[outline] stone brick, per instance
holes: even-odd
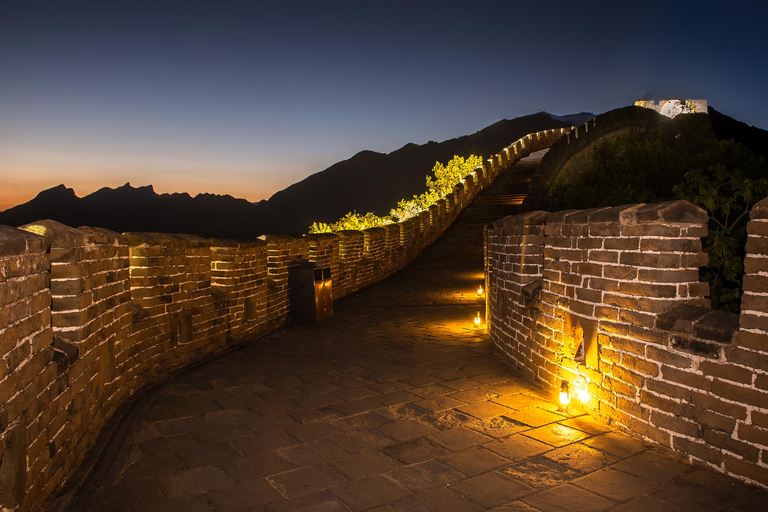
[[[753,372],[749,369],[731,364],[725,364],[709,361],[700,361],[699,368],[705,375],[709,375],[744,384],[751,384],[752,380]]]
[[[626,412],[638,418],[646,419],[648,418],[649,410],[644,404],[635,402],[634,400],[630,400],[625,398],[621,396],[618,396],[616,402],[617,408],[622,411]]]
[[[647,381],[647,388],[651,391],[671,397],[687,401],[691,401],[692,390],[673,384],[659,380],[652,379]]]
[[[750,412],[751,422],[753,424],[768,430],[768,410],[753,410]]]
[[[684,268],[697,268],[705,266],[708,264],[708,255],[705,253],[701,253],[697,254],[682,254],[680,258],[680,266]]]
[[[694,388],[707,391],[712,388],[712,382],[703,376],[666,365],[661,366],[662,377],[664,380]]]
[[[768,272],[768,258],[764,258],[758,257],[752,254],[747,254],[744,260],[744,267],[745,273],[750,274],[755,274],[759,272]]]
[[[729,347],[724,350],[725,356],[727,361],[768,372],[768,353],[753,351],[735,347]]]
[[[712,392],[719,396],[732,401],[759,407],[764,407],[768,400],[768,392],[764,392],[735,384],[717,378],[712,381]]]
[[[653,377],[657,376],[659,372],[659,366],[654,363],[638,357],[626,353],[621,356],[621,363],[629,369],[645,375]]]
[[[664,283],[681,283],[694,282],[698,281],[699,275],[698,271],[685,269],[660,270],[656,269],[652,270],[644,269],[640,269],[638,273],[638,279],[645,282]]]
[[[625,310],[620,310],[619,320],[624,322],[638,326],[649,327],[653,327],[655,323],[655,316],[650,314],[641,313]]]
[[[606,336],[600,335],[599,339],[601,344],[605,345],[614,350],[622,351],[641,356],[645,355],[646,345],[633,339],[615,336]]]
[[[764,482],[768,481],[768,468],[758,466],[726,454],[724,457],[724,463],[726,471],[749,479],[758,482]]]
[[[619,286],[620,292],[632,295],[650,297],[655,297],[672,298],[677,296],[677,288],[672,285],[667,285],[632,282],[621,282]]]
[[[619,225],[610,223],[597,223],[589,225],[589,232],[590,236],[601,237],[618,237],[621,233],[621,229]]]
[[[768,429],[757,427],[753,425],[748,425],[740,424],[738,428],[738,435],[739,439],[753,443],[764,447],[768,447]]]
[[[623,395],[627,397],[634,398],[637,392],[637,387],[620,380],[607,375],[604,378],[603,386],[606,390]],[[615,396],[611,397],[615,399]]]
[[[768,312],[768,296],[756,295],[751,293],[747,293],[742,296],[742,302],[741,309],[746,310]]]
[[[761,293],[768,293],[768,276],[757,275],[753,274],[746,274],[743,279],[743,290],[746,294],[750,292]]]
[[[688,404],[682,404],[681,411],[681,415],[686,418],[690,419],[701,425],[725,432],[730,433],[733,431],[736,425],[736,419],[718,414],[703,408]]]
[[[619,251],[595,250],[589,250],[588,261],[592,262],[607,263],[618,263],[619,259]]]
[[[724,457],[722,451],[711,447],[702,440],[697,440],[693,441],[682,437],[674,437],[673,446],[676,450],[689,454],[699,459],[718,466],[722,463]]]
[[[662,252],[695,253],[702,251],[701,239],[692,239],[678,238],[674,239],[662,238],[644,238],[640,240],[640,251],[647,251]]]
[[[656,329],[652,329],[633,324],[630,324],[628,329],[629,335],[635,338],[649,343],[662,344],[666,344],[667,338],[667,334]]]
[[[695,224],[705,224],[709,221],[706,211],[698,207],[687,201],[681,200],[675,200],[641,206],[635,210],[635,216],[636,222],[660,222]]]
[[[614,307],[606,306],[595,306],[594,314],[596,318],[604,320],[614,321],[614,322],[618,320],[619,309]]]
[[[759,331],[765,329],[765,316],[755,314],[743,309],[739,317],[740,323],[740,328],[743,330],[747,329]]]
[[[651,345],[646,346],[645,354],[648,359],[667,365],[682,369],[689,368],[692,366],[692,360],[690,357],[669,351],[666,347],[661,348]]]
[[[649,392],[645,390],[640,390],[640,396],[641,402],[654,409],[658,409],[672,414],[679,415],[681,411],[681,404],[674,400]]]
[[[741,456],[751,462],[756,462],[759,460],[760,450],[754,446],[743,442],[733,438],[730,432],[727,433],[703,427],[703,438],[708,444],[724,449]]]
[[[691,397],[688,401],[695,405],[718,413],[727,416],[740,420],[745,420],[747,415],[747,410],[745,406],[740,404],[736,404],[724,401],[711,394],[698,391],[693,391]]]
[[[614,294],[608,293],[604,293],[603,300],[605,304],[618,307],[618,308],[623,309],[638,310],[638,298],[634,297],[630,297]]]
[[[675,414],[666,414],[655,411],[651,411],[650,418],[652,424],[664,429],[679,433],[689,437],[696,438],[702,437],[701,428],[695,423],[674,415]]]
[[[763,237],[749,236],[745,248],[748,254],[768,254],[768,238]]]

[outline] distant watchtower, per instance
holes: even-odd
[[[635,101],[634,105],[637,106],[652,109],[667,117],[673,118],[680,114],[702,113],[707,114],[708,112],[707,100],[701,99],[695,100],[691,99],[681,100],[676,98],[671,100],[661,100],[658,102],[647,100],[641,100]]]

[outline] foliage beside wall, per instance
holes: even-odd
[[[378,227],[392,223],[391,217],[380,217],[371,212],[364,214],[360,214],[355,211],[348,213],[343,217],[334,223],[327,223],[317,222],[313,223],[309,230],[310,233],[330,233],[343,230],[361,230],[373,227]]]
[[[678,197],[685,199],[705,209],[709,216],[709,232],[705,242],[705,249],[708,254],[708,264],[701,275],[710,285],[710,291],[713,308],[738,312],[742,290],[743,264],[747,234],[746,227],[752,206],[762,198],[768,196],[768,169],[764,158],[757,158],[743,146],[733,141],[719,141],[717,159],[705,169],[697,168],[687,172],[682,183],[673,188]]]
[[[560,176],[548,184],[553,201],[553,210],[659,202],[676,198],[685,199],[707,210],[710,217],[709,234],[704,242],[710,263],[702,270],[701,279],[710,283],[713,308],[738,311],[740,304],[746,225],[751,206],[768,194],[768,165],[765,158],[756,156],[742,145],[732,140],[719,141],[714,137],[708,117],[695,115],[682,115],[650,131],[640,138],[625,135],[599,143],[589,159],[588,168],[566,176]]]
[[[419,195],[415,195],[409,200],[403,199],[398,202],[397,207],[391,210],[389,215],[382,217],[370,212],[362,215],[355,212],[350,212],[334,223],[314,222],[308,231],[311,233],[325,233],[346,230],[358,230],[381,226],[395,222],[399,222],[415,216],[424,211],[451,192],[456,185],[476,168],[482,164],[482,160],[479,156],[471,155],[467,158],[456,156],[445,165],[437,162],[432,170],[432,174],[426,176],[427,191]]]

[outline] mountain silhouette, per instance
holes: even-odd
[[[364,150],[276,193],[268,200],[254,203],[227,195],[199,194],[193,197],[186,193],[156,194],[151,185],[134,187],[128,183],[115,189],[104,188],[78,199],[73,189],[60,185],[39,193],[33,200],[0,213],[0,224],[16,226],[47,218],[75,227],[84,225],[106,227],[119,232],[148,231],[197,234],[206,237],[233,238],[253,238],[266,233],[305,233],[313,221],[333,222],[349,212],[386,214],[401,200],[425,191],[425,178],[437,161],[445,163],[454,156],[480,155],[486,158],[528,133],[581,124],[593,116],[590,112],[558,116],[543,112],[510,120],[502,120],[473,134],[437,143],[433,141],[420,145],[410,143],[388,154]],[[709,115],[717,139],[735,139],[760,156],[768,156],[768,131],[740,122],[709,107]]]
[[[313,221],[332,222],[352,211],[387,214],[400,199],[409,198],[426,190],[425,178],[437,161],[445,163],[455,156],[479,155],[487,158],[526,134],[553,128],[571,126],[571,122],[559,119],[546,113],[539,113],[510,120],[502,120],[473,134],[438,143],[433,141],[420,145],[410,143],[388,154],[371,151],[362,151],[274,194],[269,200],[254,203],[227,195],[199,194],[192,198],[188,193],[156,194],[151,185],[133,188],[129,183],[117,188],[103,188],[79,199],[73,190],[62,185],[41,192],[30,201],[0,213],[0,224],[19,226],[42,219],[52,219],[74,227],[86,225],[104,227],[120,232],[133,231],[148,231],[197,234],[206,237],[233,238],[253,238],[266,233],[305,233]],[[562,119],[582,118],[593,114],[580,113]]]
[[[718,140],[731,139],[738,141],[754,153],[758,155],[768,157],[768,131],[747,124],[723,114],[711,107],[708,107],[708,112],[712,125],[715,136]]]
[[[119,232],[134,231],[149,231],[198,234],[209,237],[216,236],[224,238],[241,237],[243,227],[237,223],[227,223],[225,219],[242,219],[252,216],[260,206],[243,199],[236,199],[227,195],[199,194],[193,198],[188,193],[157,194],[151,185],[136,188],[127,183],[119,188],[103,188],[79,199],[72,189],[62,185],[40,192],[33,200],[0,213],[0,224],[17,226],[42,219],[53,219],[74,227],[85,225],[109,228]]]
[[[567,127],[572,124],[554,119],[547,113],[540,113],[509,120],[502,120],[474,134],[438,143],[431,141],[424,145],[408,144],[389,154],[363,151],[349,159],[335,164],[320,173],[315,174],[276,193],[266,203],[265,210],[272,221],[259,225],[262,232],[304,232],[313,221],[333,222],[352,210],[362,213],[371,211],[380,215],[388,214],[400,199],[407,199],[426,190],[425,178],[437,161],[445,163],[457,155],[465,157],[474,154],[487,158],[526,134],[553,128]]]

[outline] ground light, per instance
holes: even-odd
[[[474,320],[475,325],[478,327],[480,326],[481,322],[481,320],[480,313],[478,312]]]
[[[563,381],[560,388],[559,399],[562,408],[567,410],[569,404],[571,400],[571,396],[569,386],[567,381]]]

